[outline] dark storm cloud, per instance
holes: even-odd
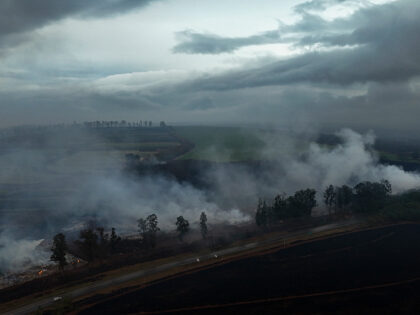
[[[185,31],[177,33],[177,37],[182,41],[173,48],[173,52],[178,53],[203,54],[216,54],[232,52],[241,47],[253,45],[269,44],[278,42],[278,30],[273,30],[257,35],[247,37],[233,38],[226,38],[211,34],[202,34],[191,31]]]
[[[275,62],[258,68],[232,72],[218,76],[211,77],[198,80],[191,84],[191,89],[214,90],[224,90],[264,86],[285,85],[306,82],[321,84],[327,83],[331,84],[346,85],[356,83],[402,81],[408,80],[420,75],[420,42],[418,36],[420,29],[420,2],[415,0],[406,0],[375,6],[359,10],[349,18],[332,21],[327,25],[331,30],[348,27],[349,31],[336,33],[320,32],[315,27],[312,34],[306,34],[295,41],[294,45],[303,46],[316,44],[327,49],[322,51],[306,53],[289,59]],[[321,22],[320,28],[325,30],[325,22]]]
[[[307,1],[295,6],[294,11],[298,13],[302,13],[310,11],[320,11],[324,10],[330,6],[338,3],[351,2],[353,2],[350,0],[310,0],[312,1]]]
[[[349,2],[349,0],[328,0],[322,1],[318,0],[314,1],[305,2],[295,7],[295,12],[299,14],[301,18],[296,24],[290,25],[281,24],[277,29],[271,30],[254,35],[242,37],[225,37],[214,34],[205,34],[189,30],[176,33],[179,43],[172,50],[176,53],[201,54],[210,54],[231,53],[240,48],[252,45],[262,45],[266,44],[298,42],[300,37],[298,34],[305,33],[316,34],[330,29],[336,31],[345,25],[342,21],[330,23],[315,14],[310,13],[313,11],[319,11],[324,9],[329,5],[344,2]]]
[[[91,17],[106,16],[125,12],[137,7],[144,6],[154,0],[2,0],[0,3],[0,45],[13,45],[19,35],[60,19],[70,16],[78,15],[84,17]]]
[[[174,47],[173,51],[179,53],[215,54],[232,52],[240,48],[252,45],[259,45],[277,43],[290,43],[297,47],[318,45],[322,47],[357,45],[365,44],[375,46],[383,44],[388,45],[395,39],[395,45],[407,44],[409,39],[415,41],[420,23],[418,18],[420,2],[415,0],[402,0],[383,5],[370,6],[359,10],[350,17],[336,19],[332,21],[327,21],[316,14],[310,13],[311,9],[324,9],[328,4],[351,1],[327,0],[325,1],[312,1],[303,3],[295,8],[301,17],[299,21],[291,25],[280,25],[278,29],[268,31],[258,34],[245,37],[224,37],[212,34],[203,34],[189,30],[177,34],[181,42]]]

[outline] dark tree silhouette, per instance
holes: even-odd
[[[379,183],[377,182],[370,182],[368,181],[357,184],[354,188],[355,193],[353,207],[354,211],[366,213],[367,212],[373,212],[383,208],[392,190],[389,182],[385,180]]]
[[[97,256],[102,259],[109,255],[109,251],[109,246],[108,248],[109,242],[109,235],[106,233],[104,233],[104,229],[103,227],[99,227],[96,229],[99,235],[98,236],[99,241],[98,243],[98,247]]]
[[[82,240],[77,242],[77,243],[84,256],[85,259],[89,262],[91,262],[97,258],[98,250],[98,236],[92,228],[87,228],[89,229],[82,230],[80,233],[80,239]]]
[[[50,260],[58,263],[59,271],[63,271],[65,266],[67,265],[67,261],[65,255],[68,248],[66,242],[65,235],[61,233],[55,235],[53,241],[53,245],[51,249],[52,253]]]
[[[176,230],[177,230],[180,241],[183,241],[183,239],[186,233],[188,233],[189,229],[189,224],[188,220],[184,219],[183,216],[179,216],[178,218],[177,216],[176,226],[177,226]]]
[[[153,248],[156,246],[156,235],[159,230],[160,230],[158,227],[158,219],[156,214],[151,214],[146,218],[147,232],[147,236],[149,245]]]
[[[138,224],[138,226],[139,230],[138,228],[139,234],[142,236],[143,240],[147,232],[147,221],[145,219],[141,218],[137,220]]]
[[[329,215],[331,215],[331,211],[336,201],[336,192],[333,185],[329,185],[324,192],[323,196],[325,205],[327,206]]]
[[[346,185],[342,185],[344,186],[338,187],[336,189],[336,197],[335,204],[338,209],[343,210],[347,208],[351,205],[353,198],[353,189]]]
[[[158,218],[156,214],[151,214],[145,219],[141,218],[138,220],[138,224],[139,232],[142,237],[143,241],[144,244],[153,248],[156,246],[156,235],[159,230],[158,225]]]
[[[200,228],[203,240],[204,239],[206,239],[208,231],[207,222],[207,217],[205,213],[206,212],[202,212],[200,216]]]
[[[296,192],[293,196],[288,197],[289,208],[291,212],[291,216],[294,217],[306,216],[310,216],[313,208],[317,205],[315,197],[316,193],[315,189],[308,189],[304,190],[300,190]]]
[[[266,201],[260,198],[258,202],[255,218],[256,222],[257,225],[261,227],[266,228],[269,222],[270,214],[270,210],[266,203]]]
[[[288,217],[288,205],[285,193],[281,195],[277,195],[274,200],[272,207],[272,211],[271,218],[273,220],[282,220]]]
[[[111,254],[114,254],[116,251],[118,243],[121,241],[121,237],[120,237],[117,235],[114,227],[112,227],[109,243],[110,245],[110,250]]]

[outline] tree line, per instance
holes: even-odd
[[[392,190],[391,184],[386,179],[379,182],[373,182],[367,181],[359,183],[352,188],[346,185],[338,186],[329,185],[324,191],[322,197],[329,214],[336,213],[340,211],[351,211],[357,213],[373,213],[383,208],[390,197]],[[255,213],[255,221],[257,225],[264,228],[273,223],[286,219],[310,216],[313,208],[317,206],[316,195],[316,190],[312,189],[298,190],[292,195],[280,194],[276,196],[271,204],[260,198]]]
[[[374,213],[382,209],[391,197],[392,187],[388,181],[383,180],[379,182],[364,181],[352,187],[346,185],[338,186],[329,185],[322,193],[323,202],[328,210],[329,214],[347,211],[358,213]],[[316,195],[316,190],[310,188],[296,191],[293,195],[278,194],[270,205],[260,197],[255,214],[255,221],[258,226],[266,228],[271,224],[284,220],[310,216],[313,208],[317,206]],[[91,226],[79,232],[79,239],[75,243],[83,257],[89,262],[106,258],[118,252],[118,247],[122,239],[117,234],[115,228],[111,228],[111,234],[105,233],[104,228]],[[157,241],[157,235],[160,230],[157,215],[154,213],[137,220],[138,231],[143,248],[152,249],[156,247]],[[51,260],[58,263],[59,270],[63,270],[67,263],[65,254],[68,250],[65,235],[60,233],[54,237],[53,242]],[[174,224],[178,239],[182,242],[190,230],[190,222],[182,216],[178,216]],[[208,230],[206,213],[202,212],[199,219],[200,231],[203,239],[207,238]]]
[[[103,227],[94,227],[92,223],[87,228],[80,231],[79,235],[79,239],[74,242],[83,257],[87,262],[91,262],[97,260],[105,259],[119,252],[118,247],[122,239],[116,232],[116,228],[112,228],[110,234],[106,233]],[[158,216],[153,213],[145,218],[141,218],[137,220],[138,231],[143,248],[148,249],[152,249],[156,247],[157,241],[157,233],[161,230],[158,226]],[[53,244],[51,248],[52,253],[50,260],[56,262],[60,271],[63,271],[65,267],[68,263],[66,257],[68,251],[68,247],[65,235],[63,233],[59,233],[53,237]],[[189,221],[182,216],[178,216],[175,223],[177,235],[178,239],[182,242],[184,238],[190,231],[190,226]],[[203,239],[207,239],[208,230],[206,213],[202,211],[199,220],[200,231]]]
[[[116,121],[101,121],[97,120],[99,121],[94,121],[84,122],[83,125],[88,128],[127,128],[136,127],[152,127],[153,124],[152,121],[145,120],[141,120],[134,122],[127,122],[126,120]],[[166,127],[166,123],[164,121],[160,121],[159,126],[162,127]]]

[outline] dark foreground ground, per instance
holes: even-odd
[[[144,312],[159,312],[171,310],[177,313],[239,314],[286,313],[341,313],[350,314],[359,313],[396,314],[400,313],[413,314],[420,313],[420,224],[408,224],[352,233],[307,243],[265,254],[230,262],[208,269],[159,282],[145,288],[140,288],[118,296],[96,296],[77,305],[84,307],[83,314],[117,314]]]

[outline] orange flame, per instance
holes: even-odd
[[[43,270],[40,270],[38,273],[39,277],[40,276],[43,274]]]

